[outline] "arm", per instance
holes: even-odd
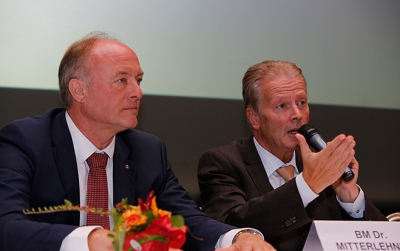
[[[62,240],[78,226],[55,224],[60,219],[71,218],[71,212],[53,214],[29,216],[23,215],[22,210],[38,206],[31,204],[33,196],[46,197],[46,192],[33,191],[32,188],[36,182],[42,178],[47,181],[41,184],[45,190],[46,185],[55,182],[62,186],[60,181],[56,179],[52,180],[52,170],[50,164],[47,166],[39,160],[39,156],[35,154],[34,149],[41,147],[46,148],[45,136],[41,137],[34,134],[40,133],[31,127],[31,132],[19,124],[11,124],[3,128],[0,132],[0,238],[0,249],[4,251],[11,250],[28,250],[32,249],[41,250],[59,250]],[[35,173],[38,168],[36,164],[43,166],[48,167],[48,173]],[[62,204],[62,198],[61,201],[50,205],[57,205]],[[45,222],[45,217],[55,223]],[[36,141],[32,141],[32,137],[36,137]]]

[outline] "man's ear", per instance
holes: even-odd
[[[74,78],[70,80],[68,84],[69,90],[72,97],[75,101],[79,103],[83,103],[85,100],[87,88],[87,84],[79,79]]]
[[[258,130],[260,128],[260,124],[259,122],[260,118],[257,112],[251,108],[247,107],[249,108],[246,108],[246,113],[247,119],[250,124],[254,130]]]

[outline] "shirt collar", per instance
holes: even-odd
[[[291,159],[288,163],[285,163],[268,151],[261,146],[253,136],[253,140],[264,167],[268,177],[275,174],[276,169],[283,166],[292,165],[295,169],[295,174],[299,173],[297,168],[296,161],[296,154],[295,150]]]
[[[67,123],[72,139],[75,153],[76,157],[78,163],[82,163],[86,161],[87,158],[95,152],[99,153],[104,152],[112,159],[113,157],[115,146],[115,134],[111,142],[107,147],[103,149],[99,149],[91,143],[77,127],[72,120],[68,113],[68,112],[65,113]]]

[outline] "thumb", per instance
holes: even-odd
[[[298,140],[299,141],[299,145],[302,155],[307,155],[311,153],[311,150],[307,143],[305,138],[304,137],[304,136],[299,133],[296,133],[295,136]]]

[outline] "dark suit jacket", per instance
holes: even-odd
[[[79,225],[79,212],[65,212],[27,216],[22,214],[22,210],[32,208],[59,205],[63,204],[66,198],[74,204],[79,205],[79,187],[76,160],[72,140],[65,119],[65,108],[56,108],[40,116],[19,120],[6,125],[0,132],[0,250],[59,250],[62,240]],[[186,224],[194,235],[205,240],[197,241],[188,233],[186,250],[213,250],[220,235],[234,228],[210,219],[202,212],[198,208],[178,182],[167,160],[165,147],[162,141],[155,136],[136,130],[127,130],[117,134],[113,164],[113,196],[115,204],[127,197],[130,204],[137,204],[137,198],[145,199],[150,190],[154,190],[159,208],[184,216]],[[130,168],[124,168],[127,164]]]
[[[230,145],[206,151],[199,160],[198,175],[203,211],[213,218],[222,222],[240,227],[245,226],[257,228],[264,234],[266,241],[270,242],[278,250],[301,250],[304,245],[310,227],[313,220],[350,220],[354,219],[343,210],[337,201],[333,188],[329,187],[322,192],[317,199],[312,202],[305,209],[296,185],[295,179],[274,190],[270,183],[251,136],[247,138],[235,141]],[[366,205],[365,220],[387,220],[376,208],[366,197]],[[302,168],[301,154],[297,153],[297,164],[300,172]]]

